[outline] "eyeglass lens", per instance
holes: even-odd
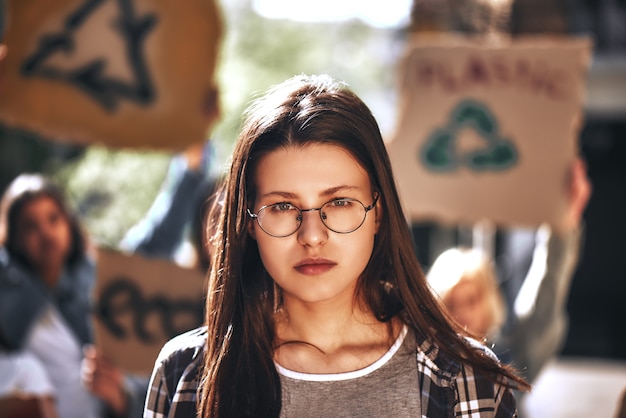
[[[264,207],[258,213],[257,221],[260,227],[268,234],[279,237],[291,235],[298,230],[302,222],[303,212],[315,211],[319,209],[322,222],[331,230],[338,233],[347,233],[352,232],[360,227],[363,223],[365,219],[367,210],[359,200],[345,198],[333,200],[326,203],[320,208],[302,210],[288,203],[280,203]]]

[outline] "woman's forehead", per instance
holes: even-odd
[[[38,194],[31,197],[25,201],[22,207],[21,212],[24,214],[31,214],[35,212],[50,211],[62,211],[60,206],[56,200],[50,196],[46,194]]]
[[[315,144],[302,147],[289,146],[272,151],[263,157],[256,168],[255,179],[258,195],[277,192],[286,193],[299,193],[306,192],[329,193],[341,190],[369,188],[370,182],[369,175],[354,156],[343,148],[328,144]]]

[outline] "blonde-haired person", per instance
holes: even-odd
[[[477,339],[489,341],[495,339],[505,321],[506,311],[504,300],[498,285],[497,275],[493,262],[482,250],[470,248],[452,248],[445,251],[435,260],[427,275],[428,282],[454,320]]]
[[[530,266],[521,272],[523,279],[514,296],[505,295],[501,286],[506,280],[498,277],[493,258],[480,250],[456,248],[447,250],[438,256],[427,275],[430,286],[440,298],[450,314],[462,326],[493,349],[502,361],[515,365],[524,375],[528,381],[533,382],[545,366],[562,348],[568,328],[568,318],[566,306],[571,282],[578,262],[584,229],[582,214],[592,194],[592,186],[587,176],[586,166],[582,158],[577,158],[572,164],[566,186],[569,205],[559,225],[551,228],[547,223],[533,231]],[[517,232],[511,231],[509,237],[514,237]]]

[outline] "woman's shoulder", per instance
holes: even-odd
[[[432,374],[443,381],[453,381],[456,377],[466,365],[462,363],[459,359],[454,357],[440,347],[428,338],[422,338],[416,337],[417,347],[416,347],[419,362],[425,367],[429,369]],[[470,337],[460,335],[457,344],[467,344],[473,349],[494,360],[499,361],[493,351],[484,344]]]
[[[183,333],[174,337],[164,344],[160,352],[156,362],[165,364],[173,362],[180,364],[187,364],[202,357],[207,339],[207,329],[203,326]]]
[[[154,367],[145,405],[144,416],[169,416],[170,411],[174,416],[193,416],[196,406],[196,392],[198,388],[204,350],[207,339],[206,327],[201,327],[181,334],[168,341],[162,348]]]
[[[422,391],[424,395],[423,400],[426,401],[425,410],[430,411],[426,416],[437,415],[443,412],[437,409],[446,404],[448,399],[452,396],[459,402],[454,406],[455,412],[466,411],[484,416],[493,416],[489,414],[505,416],[515,416],[516,403],[511,390],[504,385],[496,383],[486,374],[478,372],[469,364],[452,356],[428,339],[422,339],[417,345],[418,369],[423,376],[423,380],[430,383],[423,383]],[[474,339],[466,337],[460,337],[459,344],[466,343],[472,348],[497,361],[496,355],[485,345]],[[424,392],[425,387],[429,388]]]
[[[7,250],[6,247],[0,246],[0,287],[6,290],[0,291],[0,295],[10,298],[10,293],[30,293],[34,292],[44,294],[46,288],[36,280],[36,275]]]

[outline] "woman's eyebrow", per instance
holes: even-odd
[[[357,191],[362,189],[356,186],[344,185],[339,185],[322,191],[319,195],[323,197],[331,196],[339,192],[352,191]],[[282,191],[273,191],[260,195],[259,198],[264,199],[277,197],[287,199],[296,199],[300,196],[297,194],[292,192]]]
[[[357,191],[361,190],[361,188],[356,186],[346,185],[342,185],[334,187],[325,190],[319,195],[324,196],[330,196],[335,194],[339,192],[352,191]]]
[[[287,199],[294,199],[298,197],[297,194],[289,192],[281,191],[271,191],[273,192],[266,193],[259,196],[259,198],[263,199],[270,198],[274,197],[275,199],[277,197]]]

